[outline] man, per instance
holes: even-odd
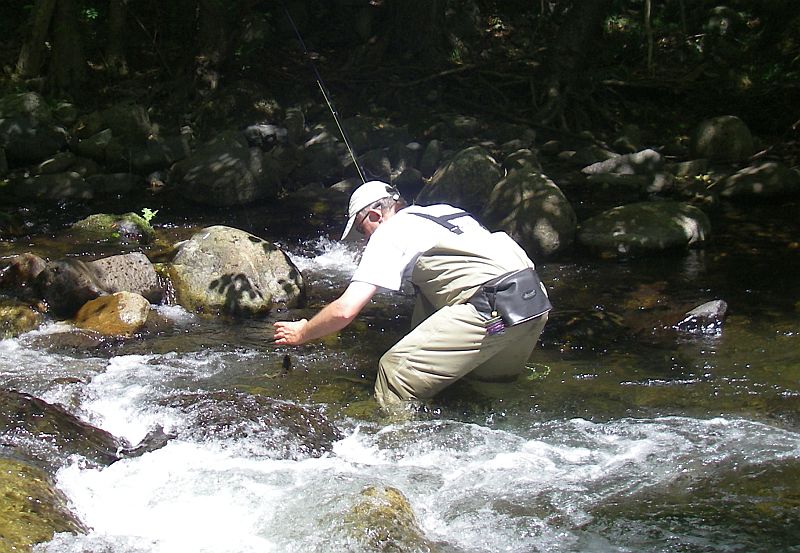
[[[375,388],[377,401],[386,407],[408,400],[429,398],[466,375],[485,380],[507,380],[521,372],[546,322],[550,305],[543,287],[533,271],[534,265],[522,249],[504,232],[491,233],[466,212],[450,205],[408,206],[395,189],[381,181],[370,181],[357,188],[350,198],[347,223],[342,239],[350,239],[358,233],[368,240],[359,265],[344,293],[309,320],[275,322],[276,344],[299,345],[342,329],[354,319],[379,289],[399,291],[405,281],[410,281],[416,290],[416,302],[412,319],[413,330],[381,357]]]

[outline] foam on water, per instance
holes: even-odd
[[[47,324],[47,325],[16,338],[0,340],[0,377],[5,388],[12,389],[38,396],[47,401],[57,401],[62,399],[59,395],[62,391],[63,386],[52,386],[53,382],[61,380],[87,380],[103,369],[106,360],[88,357],[77,359],[71,356],[56,354],[27,346],[28,340],[40,336],[64,332],[72,327],[61,323]]]
[[[704,420],[678,417],[647,420],[626,419],[597,424],[580,419],[546,422],[517,432],[452,421],[416,421],[380,428],[357,426],[335,445],[333,453],[318,459],[282,460],[247,456],[248,447],[227,447],[223,444],[173,441],[160,450],[101,469],[85,469],[79,462],[59,472],[58,483],[93,530],[88,536],[60,536],[43,551],[82,551],[110,543],[114,551],[186,552],[313,551],[351,550],[341,524],[363,488],[370,485],[394,486],[407,496],[428,539],[447,543],[456,551],[568,551],[583,538],[579,529],[592,520],[592,510],[610,499],[669,484],[679,478],[746,463],[767,463],[784,458],[800,458],[800,435],[750,421],[721,419]]]
[[[82,403],[82,416],[95,425],[133,444],[139,443],[149,431],[159,426],[168,432],[179,424],[175,413],[158,405],[158,399],[175,391],[173,383],[177,380],[201,380],[224,370],[230,362],[240,361],[243,356],[256,354],[252,352],[238,352],[234,353],[207,351],[188,355],[130,355],[113,357],[108,361],[104,371],[96,375],[83,391]]]
[[[291,260],[304,275],[308,274],[317,278],[321,278],[328,282],[344,281],[349,279],[357,267],[359,256],[359,248],[352,242],[333,241],[324,237],[322,237],[306,245],[311,251],[297,252],[290,252],[289,255]]]

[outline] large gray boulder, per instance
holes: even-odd
[[[535,256],[547,256],[570,247],[574,241],[577,225],[576,215],[570,203],[556,184],[546,176],[538,171],[517,169],[511,172],[494,187],[485,209],[482,214],[484,220],[490,227],[503,229],[516,239],[524,249]]]
[[[163,289],[153,266],[144,254],[138,252],[109,257],[89,262],[73,259],[50,261],[36,277],[37,288],[53,314],[60,317],[72,317],[87,302],[101,296],[123,291],[132,292],[142,295],[153,303],[159,302],[163,296]]]
[[[747,125],[738,117],[731,115],[725,115],[704,120],[693,130],[690,147],[693,156],[697,158],[706,158],[713,161],[724,162],[740,162],[749,158],[754,152],[754,143],[752,135]]]
[[[84,117],[79,123],[76,133],[79,138],[84,139],[96,134],[104,130],[110,130],[113,135],[129,145],[143,143],[150,137],[157,134],[157,128],[150,119],[148,111],[143,105],[127,102],[123,102],[100,111],[93,112]]]
[[[187,198],[199,203],[214,205],[245,205],[260,199],[277,195],[280,183],[279,172],[260,148],[249,146],[245,137],[241,132],[227,132],[202,146],[190,156],[174,165],[172,177]]]
[[[43,174],[22,177],[11,180],[10,192],[19,198],[24,199],[49,200],[90,200],[94,198],[94,192],[91,186],[79,173],[72,171],[67,172]]]
[[[211,314],[221,313],[238,316],[258,316],[267,314],[276,302],[292,307],[298,306],[305,300],[306,288],[302,275],[283,251],[273,244],[242,230],[224,226],[212,226],[202,230],[178,246],[176,255],[166,269],[174,287],[177,303],[188,310]]]
[[[499,163],[483,148],[479,146],[473,146],[460,151],[451,159],[440,167],[431,178],[429,184],[421,190],[416,199],[417,203],[424,205],[428,205],[441,202],[455,205],[477,214],[485,206],[494,187],[503,176],[503,171]]]
[[[44,97],[34,91],[7,95],[0,98],[0,148],[4,149],[7,162],[12,165],[21,165],[39,162],[51,156],[66,146],[67,133],[63,128],[54,124],[52,111]]]
[[[23,165],[30,163],[37,163],[46,159],[65,147],[67,143],[67,135],[65,130],[48,122],[44,122],[36,119],[30,115],[14,115],[0,119],[0,147],[4,147],[9,164]]]
[[[704,212],[690,204],[670,201],[642,202],[616,207],[589,219],[581,224],[578,237],[581,244],[601,253],[622,255],[659,252],[670,249],[683,248],[702,242],[707,239],[710,233],[710,222]]]

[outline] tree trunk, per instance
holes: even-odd
[[[546,100],[544,106],[537,112],[536,121],[542,124],[549,124],[557,120],[561,121],[562,126],[567,127],[564,117],[567,96],[580,88],[577,85],[579,79],[587,77],[583,69],[587,66],[592,53],[599,50],[598,42],[602,35],[602,23],[612,4],[612,0],[581,0],[575,2],[567,15],[567,19],[559,31],[554,49],[549,59],[546,88]]]
[[[444,18],[444,2],[440,0],[387,0],[385,7],[387,11],[383,19],[384,25],[386,45],[385,53],[394,58],[405,61],[418,59],[422,65],[435,65],[437,60],[447,51],[447,35],[443,24]]]
[[[651,13],[652,9],[651,0],[645,0],[644,19],[644,25],[646,38],[647,56],[647,66],[648,72],[652,75],[654,72],[654,62],[653,58],[654,40],[651,17]]]
[[[86,61],[84,57],[78,23],[76,6],[73,0],[57,0],[53,31],[53,48],[49,72],[51,89],[60,92],[76,92],[86,79]]]
[[[57,0],[37,0],[32,16],[32,23],[29,36],[22,46],[16,66],[16,74],[22,78],[30,78],[40,75],[44,63],[46,52],[46,39]]]
[[[198,93],[202,94],[215,91],[218,87],[222,68],[227,60],[229,53],[230,45],[228,37],[232,35],[232,24],[229,15],[232,7],[221,0],[199,0],[198,38],[199,42],[197,54],[195,58],[195,78]]]
[[[125,26],[126,20],[127,0],[109,0],[108,38],[106,48],[106,67],[109,72],[118,75],[126,75],[128,71],[127,63],[124,51],[125,39]]]

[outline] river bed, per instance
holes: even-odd
[[[167,431],[185,425],[188,415],[165,404],[162,399],[180,392],[235,390],[289,401],[324,412],[342,432],[330,451],[318,457],[275,451],[259,439],[225,434],[173,439],[160,449],[98,468],[79,457],[65,459],[55,478],[81,520],[91,529],[86,535],[60,534],[35,550],[48,553],[115,552],[393,551],[363,544],[346,523],[361,491],[370,486],[391,486],[407,497],[426,541],[419,549],[452,553],[513,552],[800,552],[800,249],[796,241],[796,203],[758,209],[726,208],[715,215],[713,241],[701,249],[640,259],[599,259],[580,253],[539,263],[540,274],[551,290],[555,310],[525,374],[512,384],[459,383],[407,420],[382,416],[371,396],[378,356],[405,332],[413,299],[402,295],[382,296],[340,335],[296,349],[268,345],[273,318],[309,316],[344,287],[358,262],[358,247],[329,240],[331,233],[273,232],[255,212],[166,223],[160,231],[178,238],[205,224],[231,224],[282,245],[312,284],[309,308],[279,313],[267,320],[235,322],[200,318],[175,306],[157,307],[171,326],[145,337],[92,350],[41,347],[63,324],[52,323],[18,338],[0,341],[0,376],[4,386],[61,404],[86,421],[135,445],[159,425]],[[717,298],[728,302],[729,314],[719,332],[690,334],[671,328],[688,309]],[[24,243],[6,247],[23,252]]]

